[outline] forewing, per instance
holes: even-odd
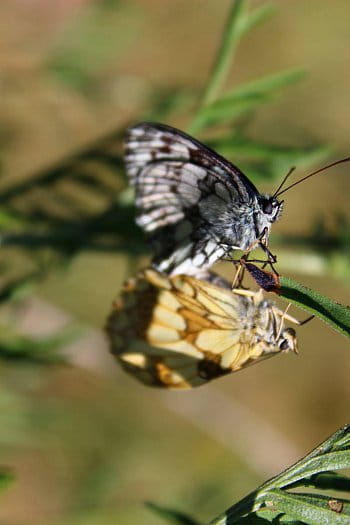
[[[178,160],[182,162],[188,161],[194,164],[208,169],[212,167],[216,167],[218,173],[227,176],[228,180],[233,179],[238,186],[243,198],[246,192],[253,194],[257,194],[257,189],[249,180],[238,168],[208,147],[185,133],[177,129],[163,124],[153,123],[140,123],[127,129],[125,143],[125,160],[127,173],[132,183],[137,183],[137,178],[143,168],[151,163],[162,161]]]
[[[251,299],[233,294],[231,291],[184,275],[169,277],[152,269],[147,269],[139,274],[138,278],[128,281],[119,300],[115,303],[107,324],[107,330],[111,344],[111,350],[125,370],[142,382],[150,385],[168,388],[189,388],[197,386],[231,372],[236,371],[259,359],[262,353],[262,348],[251,344],[254,338],[243,334],[241,323],[247,304]]]

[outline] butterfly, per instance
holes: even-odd
[[[131,183],[135,187],[138,212],[136,222],[148,235],[153,245],[155,256],[152,264],[157,270],[171,274],[179,274],[198,275],[198,271],[205,271],[215,262],[235,249],[248,251],[260,244],[268,253],[267,242],[271,226],[280,216],[283,204],[274,196],[261,194],[248,178],[235,166],[205,145],[181,131],[163,124],[149,123],[140,123],[128,129],[125,142],[125,160],[126,170]]]
[[[264,299],[262,291],[234,290],[226,288],[186,275],[169,276],[148,267],[126,282],[120,296],[115,302],[106,327],[112,352],[122,367],[142,383],[172,389],[184,389],[198,386],[216,378],[239,370],[270,356],[289,351],[297,352],[296,330],[284,327],[284,318],[299,324],[297,320],[282,311],[271,301]]]

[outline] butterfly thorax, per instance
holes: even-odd
[[[198,212],[192,215],[201,217],[197,224],[200,228],[200,233],[202,235],[210,231],[212,238],[218,241],[220,245],[225,245],[230,249],[235,249],[248,250],[264,234],[267,241],[272,223],[278,219],[281,213],[282,205],[277,199],[272,196],[255,194],[249,200],[245,202],[235,199],[222,189],[219,194],[217,188],[216,193],[212,193],[201,198],[198,204]]]

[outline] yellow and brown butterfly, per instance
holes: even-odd
[[[233,290],[185,275],[168,276],[148,267],[126,282],[120,296],[114,303],[106,328],[112,351],[122,367],[140,381],[149,385],[178,389],[195,387],[226,374],[237,371],[253,363],[282,352],[297,351],[296,336],[294,329],[284,327],[284,319],[299,324],[301,323],[281,310],[271,301],[264,298],[262,291],[257,292],[239,289]]]

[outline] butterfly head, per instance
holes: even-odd
[[[285,352],[292,351],[295,353],[298,353],[297,344],[296,331],[292,328],[288,327],[283,330],[282,331],[278,340],[278,346],[280,350]]]
[[[260,208],[265,217],[269,223],[272,223],[279,219],[281,215],[283,209],[284,201],[279,201],[276,197],[266,194],[260,196],[259,202]]]

